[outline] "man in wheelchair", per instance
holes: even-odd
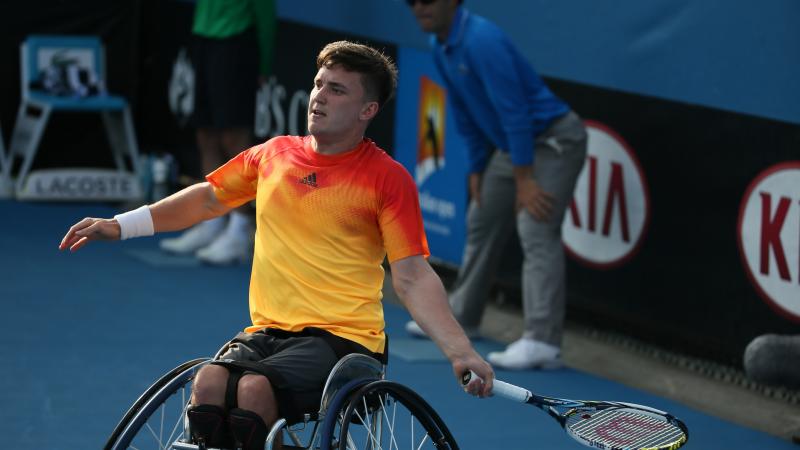
[[[393,95],[396,85],[396,66],[388,57],[368,46],[342,41],[329,44],[317,56],[317,69],[307,111],[309,136],[278,136],[246,150],[207,176],[206,181],[189,187],[158,202],[107,219],[85,218],[70,228],[59,247],[74,251],[94,240],[120,240],[179,230],[220,215],[254,199],[257,206],[257,226],[249,295],[252,324],[234,338],[220,358],[200,370],[194,382],[188,416],[195,441],[202,447],[220,447],[232,441],[242,449],[263,449],[268,428],[280,417],[296,418],[317,408],[327,375],[339,359],[350,352],[380,357],[385,345],[382,293],[384,257],[389,259],[394,289],[412,316],[450,360],[457,382],[470,369],[488,382],[468,386],[469,393],[484,397],[491,391],[492,367],[478,355],[451,313],[444,288],[425,258],[429,255],[415,183],[406,170],[363,135],[369,123]]]

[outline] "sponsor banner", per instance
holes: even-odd
[[[550,79],[547,84],[586,120],[589,134],[589,153],[564,222],[563,235],[568,254],[567,290],[570,317],[600,326],[614,327],[654,343],[739,365],[744,347],[755,337],[765,333],[796,334],[800,304],[800,249],[800,200],[798,170],[794,167],[800,147],[800,126],[703,107]]]
[[[595,121],[586,121],[588,136],[587,160],[577,181],[574,196],[564,220],[562,235],[567,252],[576,260],[591,267],[603,269],[616,267],[631,259],[637,252],[645,235],[650,213],[649,194],[646,179],[635,153],[620,135],[607,126]]]
[[[468,169],[465,143],[458,133],[447,100],[447,92],[436,70],[429,52],[400,47],[398,58],[400,77],[398,84],[395,144],[395,156],[409,171],[417,183],[424,224],[433,261],[449,265],[460,265],[465,240],[467,199],[466,178]]]
[[[741,258],[750,281],[763,300],[778,313],[793,321],[800,322],[800,161],[792,161],[771,166],[759,174],[748,187],[741,202],[738,224],[738,241]]]
[[[29,174],[21,191],[16,194],[18,199],[26,200],[118,201],[139,200],[143,197],[139,180],[135,174],[107,169],[86,169],[45,169],[34,171]]]

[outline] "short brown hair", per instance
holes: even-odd
[[[347,41],[338,41],[326,45],[320,52],[317,58],[317,69],[324,67],[329,68],[339,65],[348,71],[360,73],[365,92],[368,97],[376,100],[381,108],[393,97],[397,82],[397,68],[394,62],[381,52],[369,46]]]

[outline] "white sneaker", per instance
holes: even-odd
[[[405,324],[405,329],[407,333],[413,337],[420,338],[430,338],[415,321],[411,320]]]
[[[415,321],[411,320],[405,324],[405,329],[407,333],[413,337],[420,338],[424,338],[428,339],[429,337]],[[471,339],[480,339],[481,337],[480,333],[478,329],[473,327],[464,327],[462,326],[467,337]]]
[[[241,263],[247,262],[252,256],[253,251],[252,230],[249,231],[241,227],[228,226],[211,244],[198,250],[194,255],[202,262],[214,265],[227,265],[238,262]]]
[[[488,355],[488,361],[493,365],[502,369],[519,370],[532,369],[536,368],[541,369],[555,369],[559,368],[563,365],[561,360],[559,347],[529,338],[522,338],[510,344],[503,352],[490,352]]]
[[[162,250],[172,253],[179,254],[191,254],[195,252],[199,249],[208,245],[222,232],[225,226],[225,219],[220,217],[202,222],[194,226],[178,237],[164,239],[160,241],[159,245]]]

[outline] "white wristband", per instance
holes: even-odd
[[[120,240],[124,240],[142,236],[150,236],[154,234],[154,227],[151,213],[147,204],[142,207],[120,214],[114,216],[120,226]]]

